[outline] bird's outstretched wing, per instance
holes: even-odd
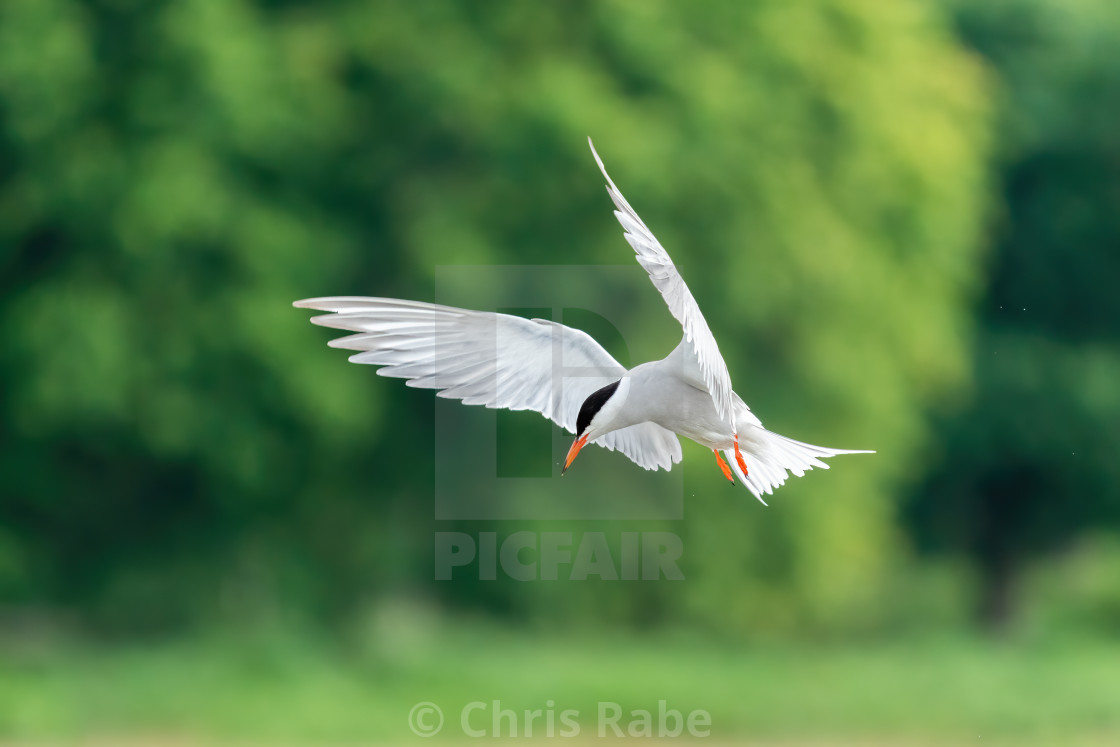
[[[654,285],[662,295],[672,314],[682,325],[685,339],[690,345],[703,378],[703,383],[712,396],[718,415],[734,427],[731,383],[726,364],[719,351],[718,346],[695,300],[666,251],[614,184],[589,138],[591,150],[608,184],[607,190],[617,208],[614,213],[624,230],[626,239],[636,253],[638,262],[649,274]]]
[[[349,361],[379,366],[378,375],[407,379],[407,386],[440,390],[437,396],[492,408],[537,411],[574,434],[579,408],[588,395],[618,379],[627,371],[587,333],[547,320],[531,320],[504,314],[469,310],[414,301],[359,297],[328,297],[296,301],[293,306],[331,312],[311,319],[312,323],[356,333],[330,341],[329,346],[357,351]],[[642,423],[607,434],[592,442],[611,450],[617,450],[645,469],[669,469],[683,457],[677,435],[653,423]]]

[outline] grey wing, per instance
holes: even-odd
[[[682,325],[685,340],[689,344],[699,366],[705,386],[712,397],[719,416],[733,426],[732,386],[726,364],[719,351],[718,346],[695,300],[667,252],[613,183],[589,137],[589,144],[596,161],[608,184],[608,192],[616,206],[615,215],[625,231],[625,237],[636,253],[638,262],[649,274],[654,285],[661,294],[672,314]]]
[[[406,379],[407,386],[440,390],[437,396],[492,408],[536,411],[574,434],[579,408],[589,394],[619,379],[627,371],[587,333],[553,322],[396,299],[356,297],[331,297],[300,300],[293,306],[331,312],[311,319],[314,324],[355,333],[330,341],[329,346],[357,351],[349,361],[378,366],[378,375]],[[610,433],[592,442],[611,450],[617,450],[645,469],[669,469],[683,457],[677,435],[653,423],[642,423]]]

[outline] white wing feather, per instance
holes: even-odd
[[[537,411],[574,434],[579,408],[588,395],[618,379],[627,371],[587,333],[554,322],[397,299],[354,297],[330,297],[296,301],[293,306],[332,312],[311,318],[312,323],[356,333],[330,341],[329,346],[358,351],[349,361],[379,366],[378,375],[407,379],[406,386],[441,390],[436,395],[490,408]],[[620,452],[645,469],[669,469],[683,457],[677,435],[653,423],[641,423],[605,435],[592,443]]]
[[[701,370],[704,384],[712,397],[719,416],[734,427],[731,380],[725,362],[720,353],[716,342],[696,302],[665,249],[629,204],[610,178],[589,137],[592,153],[608,184],[607,190],[617,208],[614,214],[624,229],[626,239],[636,253],[638,262],[649,274],[653,283],[667,304],[671,313],[682,325],[685,340],[689,343]]]

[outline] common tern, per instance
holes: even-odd
[[[576,436],[564,460],[563,475],[587,442],[620,452],[646,470],[669,469],[683,458],[678,436],[684,436],[713,451],[723,475],[734,484],[736,477],[759,499],[785,483],[788,472],[800,477],[812,467],[829,468],[822,458],[872,451],[832,449],[803,443],[766,430],[740,396],[734,393],[726,364],[699,307],[665,249],[615,186],[589,138],[590,149],[603,175],[625,238],[683,330],[682,342],[665,358],[626,369],[587,333],[555,322],[407,300],[364,297],[324,297],[296,301],[293,306],[330,312],[310,319],[314,324],[355,333],[328,342],[330,346],[359,352],[349,357],[350,362],[377,365],[379,375],[406,379],[407,386],[439,390],[436,395],[472,405],[539,412]]]

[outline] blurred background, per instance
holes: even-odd
[[[592,715],[596,701],[710,711],[714,740],[762,744],[1114,744],[1120,741],[1120,196],[1120,16],[1108,0],[707,2],[421,3],[359,0],[3,0],[0,17],[0,740],[60,744],[347,744],[412,738],[406,719],[413,702],[434,700],[452,715],[467,701],[498,701],[520,711],[551,702]],[[590,314],[583,325],[627,365],[667,354],[680,332],[624,244],[585,139],[590,134],[622,190],[670,251],[706,313],[739,391],[769,428],[812,443],[879,450],[790,482],[763,508],[743,489],[729,490],[706,449],[685,444],[683,521],[436,521],[433,510],[436,398],[348,363],[292,300],[343,293],[432,300],[447,265],[631,265],[641,337],[623,340]],[[672,531],[683,539],[682,582],[433,580],[434,532]],[[555,427],[532,413],[498,414],[498,468],[547,476],[566,445]],[[605,491],[633,500],[636,467],[617,455],[586,450],[578,463]]]

